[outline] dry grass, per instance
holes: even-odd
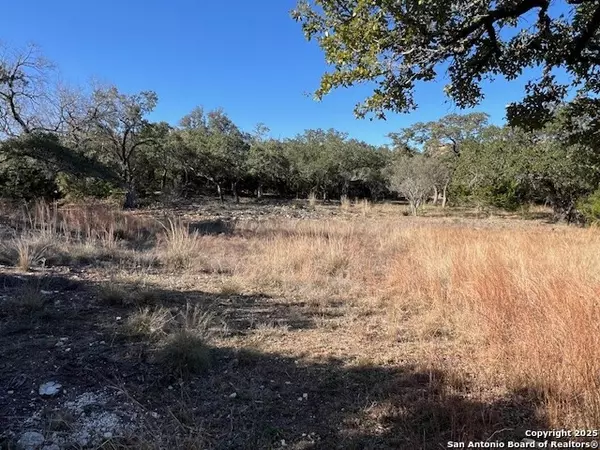
[[[159,246],[162,256],[168,267],[175,269],[181,269],[190,268],[194,259],[198,257],[202,249],[200,239],[197,233],[191,232],[188,225],[180,220],[168,219],[167,225],[163,224],[164,233],[161,237]]]
[[[161,307],[153,309],[148,307],[144,307],[129,317],[127,323],[127,328],[128,333],[134,336],[145,336],[151,338],[167,336],[169,326],[173,323],[175,319],[172,313],[167,308]]]
[[[448,318],[443,323],[453,323],[464,338],[481,345],[477,361],[490,383],[502,383],[514,391],[526,391],[545,404],[544,414],[550,423],[557,426],[597,426],[600,422],[600,317],[598,298],[600,291],[600,236],[593,230],[530,231],[514,230],[509,231],[457,229],[453,230],[413,230],[409,236],[410,248],[407,257],[396,258],[391,266],[387,284],[397,299],[414,298],[427,304],[429,313]]]
[[[336,319],[335,327],[324,326],[334,322],[323,316],[318,337],[351,326],[359,327],[365,320],[360,314],[381,314],[383,333],[392,342],[400,334],[422,346],[423,364],[443,367],[454,386],[467,385],[467,374],[475,372],[477,385],[505,393],[522,392],[541,408],[539,413],[551,427],[599,427],[600,419],[600,236],[597,230],[543,226],[536,223],[496,218],[469,221],[456,217],[403,218],[397,205],[379,206],[364,202],[351,208],[347,202],[343,219],[315,220],[272,219],[240,223],[229,235],[201,236],[180,219],[168,219],[162,226],[118,212],[103,209],[77,210],[39,206],[29,220],[28,230],[3,250],[22,271],[40,265],[51,249],[61,248],[63,252],[83,246],[117,254],[128,251],[137,258],[152,255],[170,269],[176,269],[178,278],[196,288],[203,271],[216,292],[225,296],[252,293],[305,302],[318,307],[339,303],[359,310]],[[200,372],[210,366],[211,358],[207,344],[211,339],[212,315],[190,304],[177,313],[163,308],[152,291],[128,292],[114,285],[100,292],[105,305],[118,306],[137,305],[140,310],[127,321],[131,333],[156,339],[159,344],[157,359],[169,370],[179,374]],[[274,345],[289,329],[267,321],[256,327],[250,339]],[[435,354],[451,353],[461,362],[450,372]],[[129,250],[124,245],[140,241],[150,244]],[[363,359],[371,361],[381,357],[364,351]],[[308,205],[315,207],[316,197],[311,197]]]
[[[340,200],[340,209],[343,211],[350,211],[351,207],[352,207],[352,203],[351,201],[347,195],[343,195]]]
[[[156,310],[153,314],[143,313],[150,326],[164,333],[169,325],[174,325],[163,341],[157,355],[157,361],[168,371],[181,376],[185,376],[204,371],[210,367],[211,361],[211,354],[207,342],[212,337],[211,326],[213,318],[212,314],[203,310],[197,305],[192,306],[188,303],[176,316],[163,309]]]
[[[185,330],[181,330],[169,336],[165,341],[163,346],[157,354],[157,361],[163,365],[166,369],[179,376],[185,376],[202,372],[206,370],[210,367],[211,361],[210,349],[206,344],[204,339],[200,336],[196,334]]]
[[[554,426],[598,426],[600,422],[600,265],[600,236],[597,231],[570,228],[530,227],[503,229],[494,226],[478,229],[446,222],[408,221],[401,224],[387,221],[373,222],[366,225],[356,222],[291,222],[263,224],[262,239],[252,241],[243,263],[239,265],[235,276],[257,291],[317,301],[339,301],[377,304],[389,311],[390,325],[410,319],[417,338],[424,341],[441,338],[478,349],[466,363],[480,367],[480,383],[526,393],[534,400],[544,405],[541,415]]]

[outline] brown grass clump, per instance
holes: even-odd
[[[169,371],[180,376],[199,373],[206,370],[210,367],[211,359],[210,349],[206,344],[204,338],[192,332],[185,330],[181,330],[167,337],[164,344],[157,354],[157,361],[165,367]]]
[[[24,233],[19,236],[9,240],[5,243],[0,243],[0,261],[10,264],[25,272],[35,267],[41,267],[45,266],[47,256],[52,258],[54,251],[54,244],[50,239],[35,233]]]
[[[100,289],[99,295],[99,299],[102,304],[109,306],[128,306],[134,303],[130,292],[118,285],[113,282],[107,284]]]
[[[210,335],[209,329],[212,317],[209,313],[203,311],[198,307],[187,304],[185,309],[173,319],[179,323],[179,328],[168,336],[165,340],[157,355],[157,360],[169,371],[181,376],[203,372],[209,368],[211,363],[211,352],[206,342]]]
[[[188,225],[182,221],[169,219],[166,225],[163,224],[164,231],[159,246],[162,258],[168,267],[175,269],[183,269],[190,268],[195,258],[199,256],[201,251],[200,238],[197,233],[191,232]]]
[[[163,307],[152,309],[148,307],[144,307],[129,317],[127,323],[127,331],[134,336],[161,337],[166,335],[169,328],[175,319],[170,311]]]

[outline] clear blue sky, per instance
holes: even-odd
[[[260,121],[270,127],[272,137],[290,137],[309,128],[335,128],[374,144],[387,143],[385,135],[419,121],[434,120],[448,113],[461,112],[442,95],[444,80],[420,87],[417,92],[418,110],[406,115],[390,115],[387,121],[354,119],[353,105],[369,93],[367,85],[338,91],[316,103],[308,93],[316,88],[325,66],[322,54],[316,43],[305,40],[299,25],[290,18],[289,12],[295,5],[295,0],[222,0],[106,0],[95,2],[80,0],[28,0],[7,2],[2,7],[0,40],[11,46],[19,47],[32,42],[38,44],[45,56],[56,63],[65,81],[85,85],[92,77],[115,84],[124,92],[132,93],[142,90],[155,90],[159,97],[159,104],[151,119],[175,123],[198,104],[210,109],[221,106],[242,129],[249,131]],[[509,83],[501,80],[485,87],[486,99],[476,110],[488,112],[496,124],[504,121],[504,105],[521,97],[523,82]]]

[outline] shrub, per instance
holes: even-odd
[[[58,195],[58,188],[51,173],[43,168],[41,164],[29,158],[23,157],[19,158],[15,158],[5,163],[0,166],[0,197],[23,200],[31,200],[35,198],[56,198]]]
[[[587,223],[594,224],[600,224],[600,188],[593,193],[581,200],[577,204],[577,208],[584,218]]]
[[[87,177],[83,178],[68,174],[60,174],[57,178],[56,182],[60,193],[63,197],[69,200],[77,200],[89,197],[104,199],[109,198],[113,192],[114,188],[109,182],[93,178]]]

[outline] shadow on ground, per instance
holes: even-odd
[[[0,448],[9,447],[10,432],[21,433],[26,418],[48,402],[33,393],[41,383],[51,380],[61,382],[72,394],[107,388],[126,394],[118,398],[134,403],[145,413],[137,434],[127,440],[109,439],[103,448],[184,448],[251,449],[289,448],[294,449],[445,449],[447,440],[502,440],[519,437],[523,428],[549,428],[536,420],[532,402],[519,394],[491,402],[474,401],[467,388],[458,386],[442,372],[419,370],[410,365],[380,366],[357,366],[339,359],[313,361],[275,353],[265,353],[250,345],[244,345],[243,336],[252,334],[254,322],[278,322],[288,324],[290,330],[312,327],[310,305],[282,303],[264,296],[218,295],[198,291],[180,292],[156,289],[160,306],[175,308],[189,302],[210,310],[229,333],[210,348],[211,365],[202,373],[182,379],[164,371],[153,357],[156,342],[123,334],[123,322],[138,308],[133,305],[106,306],[97,299],[101,283],[52,275],[3,273],[0,279],[3,294],[0,300],[0,417],[4,418],[4,445],[0,434]],[[34,284],[44,292],[43,306],[37,310],[21,310],[13,304],[26,287]]]

